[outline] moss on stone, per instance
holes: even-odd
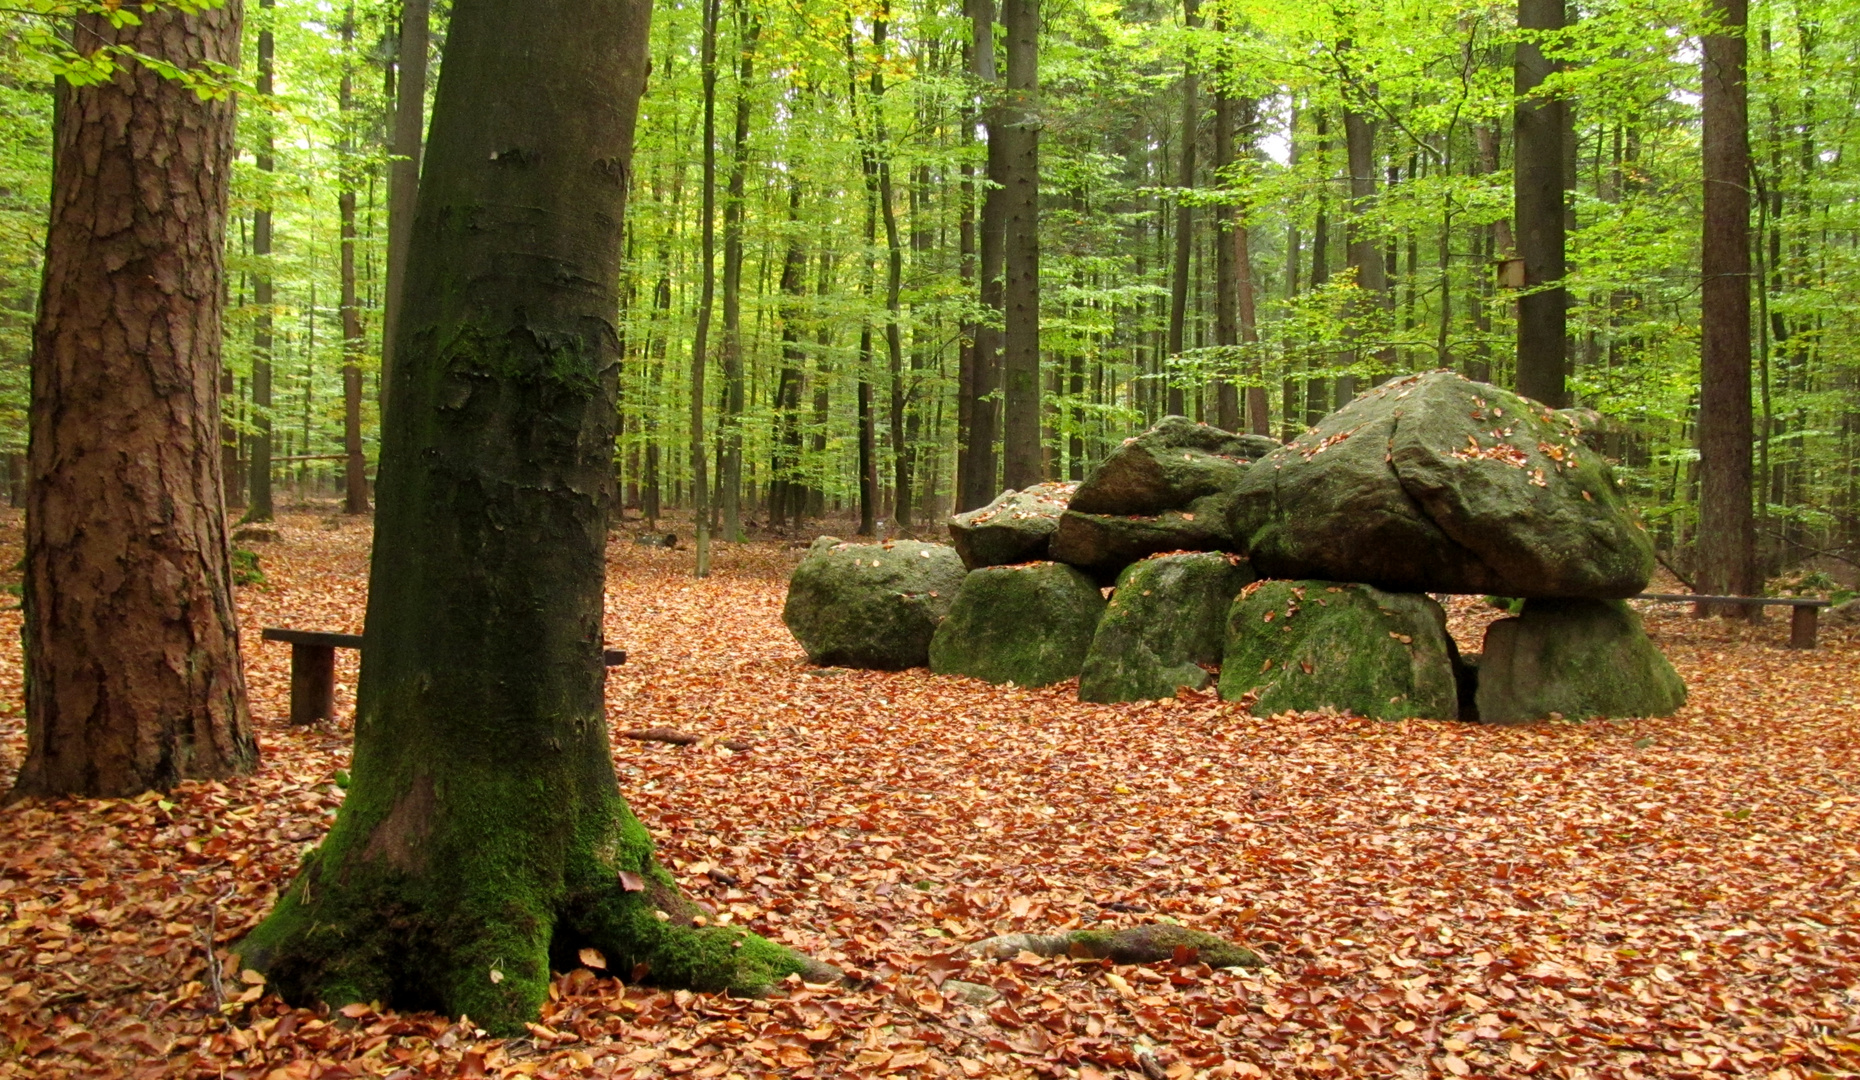
[[[1520,723],[1557,716],[1573,719],[1601,717],[1665,717],[1677,711],[1686,702],[1686,687],[1672,666],[1645,633],[1638,615],[1621,600],[1526,600],[1517,617],[1498,621],[1488,628],[1478,674],[1476,697],[1479,719],[1492,723]]]
[[[1226,701],[1252,697],[1252,711],[1262,715],[1332,708],[1381,719],[1425,718],[1452,719],[1459,715],[1453,647],[1440,606],[1425,595],[1387,593],[1366,585],[1311,580],[1263,582],[1249,588],[1231,608],[1219,691]]]
[[[953,516],[948,522],[952,545],[968,569],[1047,559],[1050,540],[1077,484],[1061,482],[1036,484],[1023,491],[1008,490],[982,508]]]
[[[1207,669],[1218,666],[1223,652],[1227,613],[1240,590],[1254,579],[1245,559],[1224,553],[1185,553],[1155,557],[1135,563],[1123,572],[1098,627],[1080,677],[1079,699],[1090,702],[1119,702],[1170,698],[1183,686],[1199,691],[1211,682]]]
[[[966,571],[956,551],[949,546],[903,541],[887,544],[849,544],[829,536],[818,539],[793,575],[781,618],[815,664],[898,671],[927,664],[929,643],[936,628],[949,611]]]
[[[1096,584],[1076,569],[1059,563],[1044,562],[976,570],[966,576],[947,619],[939,626],[929,648],[931,667],[938,674],[966,674],[990,681],[1036,688],[1078,676],[1106,602]]]

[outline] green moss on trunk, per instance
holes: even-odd
[[[645,73],[646,0],[588,6],[548,0],[519,5],[462,0],[455,4],[415,223],[383,447],[350,793],[325,843],[307,859],[271,915],[237,949],[292,1002],[374,1000],[467,1016],[497,1034],[520,1034],[546,998],[551,960],[593,945],[622,970],[668,985],[759,993],[790,972],[820,972],[802,956],[733,929],[699,929],[617,789],[603,701],[603,596],[615,413],[619,242],[634,117]]]

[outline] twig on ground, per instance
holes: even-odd
[[[702,737],[667,727],[657,727],[646,729],[632,729],[621,732],[622,737],[638,741],[657,742],[685,746],[694,745],[704,741]],[[735,752],[745,751],[753,747],[754,743],[731,739],[718,739],[715,744]]]
[[[213,995],[215,1014],[223,1010],[225,1000],[220,961],[217,955],[217,919],[218,907],[221,902],[231,896],[233,892],[229,891],[209,903],[209,915],[205,947],[208,982]]]

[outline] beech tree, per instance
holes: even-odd
[[[638,102],[646,80],[649,0],[458,0],[454,7],[418,201],[384,439],[351,787],[328,839],[307,858],[272,914],[237,947],[243,960],[292,1001],[381,1001],[466,1015],[498,1034],[520,1034],[547,996],[551,961],[595,947],[613,969],[674,986],[759,993],[790,973],[833,974],[789,950],[729,926],[700,927],[617,788],[603,700],[603,590],[615,436],[621,234]]]
[[[1705,8],[1713,24],[1704,36],[1702,87],[1703,220],[1701,329],[1702,345],[1699,417],[1700,505],[1700,582],[1703,593],[1744,596],[1757,592],[1752,509],[1752,465],[1750,171],[1747,87],[1747,8],[1745,0],[1714,0]],[[1743,614],[1734,605],[1721,614]]]
[[[129,63],[89,86],[61,83],[54,132],[51,217],[33,350],[24,592],[28,755],[14,794],[121,796],[170,787],[180,779],[250,772],[257,759],[240,664],[222,495],[219,396],[224,241],[234,130],[234,103],[223,93],[203,95],[145,64]],[[239,0],[191,15],[160,7],[119,25],[103,11],[78,16],[74,38],[82,51],[127,51],[203,75],[208,65],[237,66],[242,10]]]
[[[1518,301],[1516,391],[1557,409],[1567,406],[1566,375],[1567,293],[1561,284],[1566,272],[1565,161],[1566,102],[1541,95],[1540,89],[1556,66],[1545,54],[1541,32],[1562,30],[1566,19],[1565,0],[1518,0],[1518,27],[1526,32],[1517,45],[1514,66],[1517,101],[1514,111],[1515,148],[1514,181],[1518,253],[1524,264],[1524,285],[1529,290]]]

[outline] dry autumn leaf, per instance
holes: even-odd
[[[1449,1053],[1473,1076],[1841,1075],[1860,1055],[1845,972],[1860,968],[1860,883],[1845,839],[1860,833],[1860,726],[1851,686],[1860,655],[1852,628],[1825,624],[1821,650],[1785,651],[1787,627],[1728,624],[1655,608],[1643,617],[1692,688],[1692,702],[1674,719],[1500,728],[1418,720],[1392,725],[1332,714],[1259,717],[1209,694],[1144,705],[1080,705],[1073,686],[1012,690],[926,674],[810,668],[779,624],[785,579],[801,553],[776,544],[716,544],[717,574],[692,580],[690,551],[613,544],[605,637],[630,658],[607,676],[607,711],[614,731],[657,727],[756,744],[750,755],[614,739],[620,788],[701,914],[805,950],[859,975],[857,988],[785,984],[764,1000],[659,991],[629,957],[625,985],[584,963],[552,978],[534,1039],[488,1040],[467,1020],[356,1007],[356,1016],[290,1008],[228,963],[228,948],[265,912],[345,795],[354,654],[338,654],[338,723],[327,730],[288,727],[289,647],[248,640],[248,678],[266,758],[261,773],[136,800],[12,804],[0,812],[0,1077],[91,1077],[107,1062],[151,1062],[150,1075],[267,1077],[662,1076],[1054,1075],[1054,1067],[1135,1077],[1138,1039],[1152,1039],[1165,1075],[1288,1076],[1395,1076],[1412,1067],[1453,1076]],[[263,554],[268,586],[239,590],[241,625],[360,630],[367,559],[366,524],[287,514]],[[1246,943],[1270,963],[1259,971],[1077,960],[978,961],[960,946],[995,934],[1050,932],[1172,921]],[[0,613],[0,697],[18,713],[18,613]],[[1499,614],[1473,598],[1447,598],[1452,630],[1466,652]],[[20,760],[22,718],[0,716],[0,756]],[[0,564],[18,560],[18,525],[0,531]]]

